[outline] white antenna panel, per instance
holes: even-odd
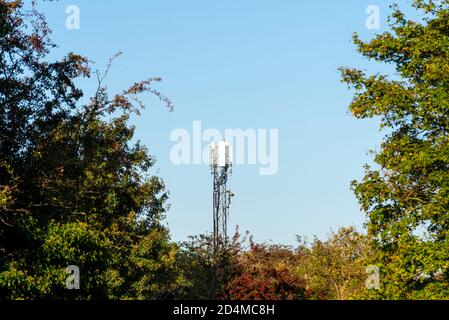
[[[220,142],[215,142],[210,145],[210,165],[213,166],[223,167],[228,166],[232,164],[232,148],[230,143],[225,141],[218,141]]]

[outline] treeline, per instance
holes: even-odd
[[[311,243],[299,238],[297,247],[269,244],[255,243],[247,232],[243,237],[238,231],[229,243],[225,244],[219,252],[214,254],[212,238],[207,236],[192,237],[189,242],[181,243],[178,262],[185,278],[186,286],[172,297],[184,299],[220,299],[243,300],[292,300],[315,299],[348,299],[360,297],[368,290],[366,284],[369,276],[366,272],[366,262],[369,251],[367,238],[352,228],[341,228],[337,233],[331,233],[327,240],[320,240],[316,237]]]
[[[47,55],[54,46],[49,37],[50,31],[42,14],[32,5],[25,6],[21,1],[0,0],[0,299],[445,299],[449,298],[449,80],[449,5],[447,1],[414,0],[413,4],[420,14],[420,23],[409,19],[393,5],[389,30],[364,43],[356,34],[354,40],[358,50],[364,57],[393,65],[397,72],[393,75],[369,74],[358,69],[341,68],[342,80],[355,91],[350,110],[356,118],[378,117],[388,132],[375,156],[378,169],[367,167],[364,180],[351,183],[361,206],[367,215],[366,235],[344,227],[324,240],[315,239],[309,243],[299,239],[296,247],[254,243],[249,235],[237,234],[217,251],[213,251],[210,236],[198,236],[185,243],[173,243],[163,223],[167,208],[168,194],[162,180],[151,173],[154,161],[145,146],[132,142],[134,129],[128,122],[130,115],[141,110],[139,95],[147,92],[157,96],[172,110],[172,102],[152,86],[162,79],[152,78],[136,83],[118,94],[110,95],[104,82],[113,59],[103,73],[94,69],[87,58],[71,53],[57,61],[49,61]],[[81,77],[94,78],[97,91],[86,103],[82,103],[83,92],[74,83]],[[80,290],[68,290],[66,268],[71,264],[80,268]],[[369,291],[366,286],[368,265],[379,271],[377,287]]]

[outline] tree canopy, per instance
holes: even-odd
[[[352,114],[358,118],[379,118],[382,128],[387,129],[388,133],[375,156],[375,161],[379,168],[367,167],[364,179],[359,182],[353,182],[353,187],[362,208],[368,215],[367,227],[374,251],[371,262],[379,266],[381,274],[381,290],[375,296],[388,299],[443,298],[449,295],[449,122],[449,79],[447,75],[449,68],[449,2],[441,0],[414,0],[413,5],[421,16],[420,22],[410,19],[396,6],[392,7],[393,12],[390,18],[390,31],[385,32],[366,42],[355,35],[354,40],[359,52],[366,58],[393,66],[396,73],[370,75],[359,69],[341,68],[343,81],[356,91],[350,107]]]
[[[49,30],[43,16],[33,7],[26,9],[21,1],[0,1],[0,252],[0,296],[10,298],[61,298],[73,296],[77,298],[154,298],[173,287],[181,279],[173,268],[178,247],[169,241],[168,231],[161,224],[166,207],[167,193],[162,180],[149,172],[155,161],[143,145],[131,143],[135,129],[128,125],[129,114],[139,110],[137,95],[146,92],[153,93],[166,102],[167,107],[172,108],[171,102],[151,86],[160,78],[152,78],[135,84],[121,93],[110,97],[103,82],[107,73],[93,72],[87,58],[71,53],[59,61],[49,61],[46,56],[54,46],[49,39]],[[83,93],[74,83],[78,77],[90,77],[96,75],[98,90],[85,106],[79,103]],[[69,264],[80,267],[82,287],[76,294],[65,289],[65,269]]]

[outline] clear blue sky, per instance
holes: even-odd
[[[352,94],[339,81],[338,66],[354,66],[375,71],[382,70],[357,54],[351,41],[352,32],[357,31],[366,39],[385,29],[389,1],[346,0],[342,1],[256,0],[236,1],[186,0],[117,1],[95,0],[74,0],[45,3],[42,7],[54,32],[53,37],[59,48],[54,53],[55,57],[71,50],[89,57],[102,69],[110,56],[119,51],[124,53],[115,63],[108,79],[111,94],[137,81],[152,76],[160,76],[165,80],[157,87],[172,99],[177,109],[170,114],[158,100],[150,96],[142,97],[147,106],[141,116],[132,120],[136,127],[136,138],[143,142],[158,160],[154,172],[164,179],[170,192],[171,207],[166,217],[174,240],[184,240],[187,236],[211,231],[211,176],[207,165],[175,166],[170,161],[170,150],[174,143],[168,139],[172,130],[178,128],[192,129],[192,121],[201,120],[204,128],[279,129],[279,172],[273,176],[260,176],[256,166],[235,166],[229,186],[236,194],[231,209],[230,225],[240,225],[241,230],[250,230],[256,240],[293,244],[297,235],[324,237],[331,229],[353,224],[361,227],[365,219],[349,186],[351,180],[362,177],[364,164],[371,161],[367,151],[378,147],[381,137],[375,121],[353,119],[346,110]],[[78,5],[81,11],[81,29],[69,31],[65,27],[65,7],[72,4]],[[381,10],[381,30],[365,29],[366,6],[377,4]],[[80,83],[87,93],[92,93],[96,84],[93,80]]]

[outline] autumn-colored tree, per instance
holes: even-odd
[[[396,73],[369,75],[358,69],[342,68],[343,81],[356,91],[349,110],[358,118],[379,117],[382,128],[386,128],[388,133],[374,159],[380,168],[367,167],[363,181],[352,184],[363,210],[368,214],[368,230],[373,249],[371,263],[379,265],[381,274],[381,288],[372,292],[367,296],[388,299],[449,299],[449,95],[449,2],[445,0],[414,0],[413,5],[420,15],[419,21],[408,19],[398,6],[393,6],[390,18],[390,31],[385,32],[366,42],[355,35],[354,39],[359,52],[365,57],[394,67]]]
[[[251,238],[249,238],[249,249],[240,251],[237,262],[238,275],[228,283],[225,298],[235,300],[294,300],[305,299],[309,297],[310,293],[306,288],[306,281],[294,271],[298,265],[302,263],[303,255],[302,251],[297,251],[288,246],[259,244],[253,242]]]
[[[355,298],[364,291],[366,287],[365,283],[367,278],[366,270],[369,253],[368,241],[366,236],[356,231],[352,226],[348,228],[342,228],[336,233],[332,232],[327,240],[322,240],[315,238],[312,243],[308,243],[300,239],[300,247],[306,257],[299,263],[296,271],[300,276],[306,280],[307,287],[313,294],[313,298],[320,299],[344,300]]]
[[[168,107],[172,107],[170,101],[151,87],[160,78],[154,78],[138,83],[119,94],[109,98],[104,82],[106,74],[96,73],[98,90],[86,105],[79,104],[84,93],[73,84],[78,77],[91,77],[92,72],[87,58],[71,53],[61,60],[52,62],[47,60],[47,55],[53,46],[49,38],[49,30],[43,16],[33,7],[25,8],[22,2],[0,0],[0,298],[13,299],[48,298],[153,298],[164,297],[182,284],[182,278],[174,263],[179,249],[169,241],[168,232],[161,224],[165,210],[167,195],[163,182],[148,172],[155,162],[143,145],[131,143],[135,129],[127,124],[130,113],[139,111],[135,104],[140,93],[151,92],[166,102]],[[81,290],[68,291],[65,287],[67,265],[78,265],[81,273]]]
[[[182,249],[178,261],[179,267],[183,272],[187,285],[180,288],[175,297],[182,299],[217,299],[240,300],[269,300],[292,299],[306,299],[310,294],[305,288],[305,282],[295,271],[297,266],[301,261],[302,254],[287,246],[258,244],[253,241],[248,232],[242,236],[237,230],[233,237],[225,241],[221,241],[218,250],[214,250],[214,244],[213,237],[209,235],[202,235],[194,237],[180,245]]]

